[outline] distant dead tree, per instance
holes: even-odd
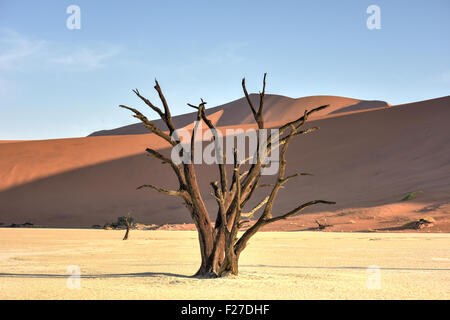
[[[327,227],[332,226],[328,224],[326,222],[323,224],[318,221],[319,220],[315,220],[315,221],[318,226],[317,228],[318,230],[322,230],[326,228]]]
[[[127,240],[129,235],[129,232],[132,227],[133,223],[133,218],[131,216],[131,212],[128,212],[127,216],[125,217],[124,221],[123,221],[126,227],[126,232],[124,236],[123,240]]]
[[[213,195],[217,203],[217,216],[213,224],[199,188],[195,167],[193,163],[194,141],[197,125],[193,129],[190,148],[190,162],[178,164],[158,151],[147,147],[146,152],[153,157],[171,166],[178,180],[179,186],[177,190],[170,190],[157,186],[146,184],[136,189],[149,188],[168,195],[180,197],[189,212],[198,232],[201,255],[201,265],[194,276],[203,277],[222,277],[230,274],[238,275],[238,259],[251,237],[268,224],[294,216],[311,206],[317,204],[335,204],[335,202],[322,200],[313,200],[302,204],[285,213],[276,216],[272,215],[273,205],[279,191],[290,179],[306,174],[298,173],[286,176],[286,151],[292,138],[315,131],[318,127],[300,130],[312,113],[325,109],[328,105],[321,106],[305,112],[297,119],[287,123],[278,128],[279,136],[279,142],[276,150],[279,154],[279,169],[274,183],[270,184],[271,192],[253,208],[247,212],[242,212],[245,206],[252,197],[256,189],[260,187],[261,171],[266,164],[260,153],[260,145],[265,150],[267,155],[277,147],[271,142],[270,135],[264,142],[259,137],[259,132],[264,129],[263,113],[266,82],[266,73],[264,75],[262,92],[259,93],[259,107],[256,109],[247,91],[244,78],[241,83],[247,101],[257,125],[258,143],[256,162],[249,164],[249,169],[241,172],[242,162],[238,161],[236,149],[234,152],[231,182],[229,184],[227,167],[225,161],[218,163],[218,171],[219,179],[210,183]],[[139,111],[135,109],[124,105],[119,106],[133,112],[135,117],[141,121],[147,129],[164,140],[173,147],[177,146],[182,141],[172,136],[176,129],[173,123],[168,103],[156,79],[154,88],[157,92],[162,103],[163,109],[156,106],[146,98],[136,89],[132,91],[160,117],[167,127],[169,131],[163,131]],[[197,110],[197,123],[203,121],[213,132],[216,128],[207,116],[205,110],[206,103],[202,99],[199,105],[187,104]],[[257,221],[238,237],[238,232],[244,222],[249,220],[261,208],[262,212]],[[224,150],[219,148],[214,151],[221,153],[223,160],[226,156]]]

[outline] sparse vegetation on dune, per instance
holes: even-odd
[[[422,229],[422,228],[431,226],[436,222],[434,218],[430,217],[423,217],[425,218],[420,218],[406,223],[399,228],[404,229]]]
[[[417,196],[423,194],[423,191],[413,191],[415,192],[411,192],[405,195],[401,200],[402,201],[407,201],[415,199]]]

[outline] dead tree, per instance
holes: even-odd
[[[294,216],[311,206],[317,204],[335,204],[335,202],[322,200],[313,200],[302,204],[285,213],[273,216],[273,204],[280,190],[289,180],[305,174],[299,173],[286,176],[286,151],[292,138],[317,130],[317,127],[300,131],[310,115],[329,106],[323,106],[307,111],[297,119],[287,123],[278,128],[279,136],[279,142],[277,146],[271,143],[270,137],[263,142],[259,137],[259,132],[265,128],[263,116],[266,81],[266,74],[264,74],[263,87],[259,95],[259,105],[256,109],[246,89],[245,77],[242,81],[242,87],[247,101],[257,125],[258,143],[256,158],[245,172],[241,172],[242,163],[238,161],[235,149],[230,183],[227,168],[224,160],[218,164],[218,181],[211,182],[212,193],[217,203],[217,216],[213,224],[198,185],[196,170],[193,161],[185,163],[178,164],[158,151],[147,147],[146,152],[153,157],[171,166],[178,180],[178,189],[171,190],[148,184],[138,187],[138,189],[149,188],[165,194],[180,197],[189,212],[198,232],[201,256],[201,264],[195,276],[202,277],[221,277],[229,274],[238,275],[238,259],[252,236],[268,224]],[[141,121],[147,129],[164,140],[173,147],[180,143],[179,138],[171,138],[176,129],[173,123],[168,103],[156,79],[154,88],[157,92],[162,103],[163,109],[156,106],[146,98],[141,95],[137,88],[133,91],[142,101],[158,114],[169,130],[163,131],[150,121],[139,110],[123,105],[119,106],[133,112],[135,117]],[[270,192],[257,206],[247,212],[243,212],[244,207],[254,194],[256,189],[260,187],[261,170],[266,166],[259,151],[261,146],[267,155],[276,149],[279,154],[280,164],[278,174]],[[202,99],[199,105],[187,104],[197,110],[197,121],[202,121],[212,130],[217,129],[207,116],[205,110],[206,103]],[[243,223],[255,215],[260,209],[262,212],[256,222],[238,237],[238,232]],[[197,126],[193,127],[189,158],[193,160],[194,148],[194,139]],[[225,159],[226,155],[223,149],[215,148],[218,153]]]
[[[131,216],[131,212],[129,212],[126,217],[124,221],[126,225],[126,232],[124,236],[123,240],[127,240],[129,235],[129,232],[132,227],[133,221],[132,223],[133,219]]]
[[[316,224],[318,225],[317,229],[319,230],[323,230],[327,227],[332,226],[326,223],[326,222],[323,224],[321,223],[317,220],[315,220]]]

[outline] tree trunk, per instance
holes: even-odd
[[[128,239],[129,231],[129,227],[127,226],[126,232],[124,236],[123,240],[127,240]]]
[[[213,247],[213,243],[205,243],[205,241],[199,231],[199,236],[200,248],[202,260],[201,264],[198,270],[195,274],[194,276],[197,277],[213,278],[217,277],[217,273],[216,264],[212,258],[212,250],[208,250],[208,248]]]
[[[230,248],[229,252],[226,255],[220,271],[219,276],[222,277],[230,275],[238,275],[238,265],[239,255],[236,254],[233,248]]]
[[[213,257],[214,253],[214,238],[212,234],[211,226],[208,219],[195,219],[195,223],[198,234],[199,241],[202,261],[200,267],[194,276],[207,277],[214,277],[216,273],[215,265]],[[197,218],[199,216],[194,214]]]
[[[125,219],[126,227],[126,232],[124,236],[123,240],[127,240],[129,235],[129,232],[132,226],[132,219],[130,214],[132,213],[130,211]]]
[[[202,257],[202,262],[200,267],[194,276],[196,277],[209,278],[213,278],[222,277],[230,275],[238,275],[238,263],[239,255],[234,252],[233,243],[230,243],[228,249],[225,239],[225,235],[218,234],[212,245],[213,249],[211,252],[205,250],[209,245],[202,245],[202,239],[199,233],[200,246]]]

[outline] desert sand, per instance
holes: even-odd
[[[264,232],[257,234],[240,258],[240,276],[216,279],[196,279],[190,277],[197,269],[200,259],[196,232],[186,231],[131,231],[130,240],[122,241],[123,231],[60,229],[0,229],[0,299],[450,299],[450,234],[397,233],[389,234],[317,232]],[[81,269],[80,289],[67,289],[68,276],[67,267],[75,264]],[[367,270],[370,265],[379,267],[379,273],[374,269]],[[72,285],[77,283],[69,280]]]
[[[269,127],[275,127],[282,122],[296,118],[308,108],[328,103],[332,106],[316,116],[305,127],[321,126],[321,130],[295,139],[288,150],[288,173],[307,172],[315,174],[291,181],[280,194],[275,204],[275,212],[283,212],[311,199],[324,199],[338,202],[336,206],[318,206],[308,209],[303,216],[274,225],[277,230],[307,230],[317,226],[315,219],[331,225],[326,231],[393,231],[409,221],[426,217],[433,217],[437,223],[421,232],[450,232],[450,148],[449,139],[450,97],[446,97],[391,107],[385,102],[370,102],[347,98],[324,96],[295,99],[268,94],[265,118]],[[169,167],[145,155],[145,147],[151,147],[167,153],[167,145],[152,134],[139,134],[138,124],[105,133],[114,134],[81,138],[34,141],[22,141],[0,144],[0,223],[8,224],[29,222],[37,225],[55,227],[88,227],[95,224],[102,225],[124,215],[131,209],[138,222],[149,224],[174,224],[191,223],[190,218],[181,202],[177,199],[148,190],[135,191],[137,186],[148,183],[171,188],[176,186],[176,180]],[[252,126],[248,106],[240,99],[226,105],[212,108],[208,111],[220,129]],[[205,195],[205,201],[214,219],[216,204],[210,193],[209,182],[218,179],[215,166],[203,166],[199,171],[200,185]],[[190,126],[190,114],[176,117],[179,126]],[[266,194],[262,189],[247,206],[252,206]],[[416,198],[406,202],[400,200],[410,192],[416,192]],[[150,110],[141,106],[142,111]]]

